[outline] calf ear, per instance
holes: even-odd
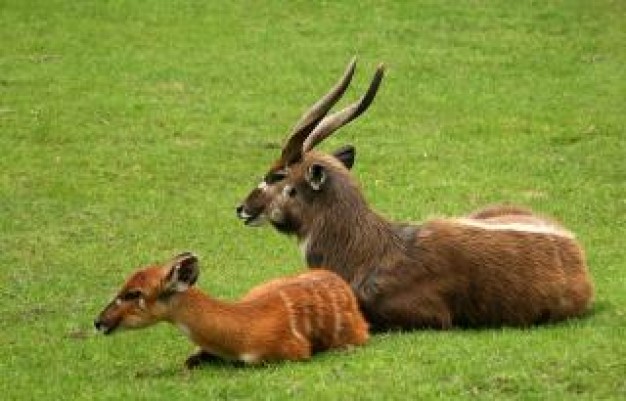
[[[332,153],[334,157],[338,159],[347,169],[351,169],[354,163],[356,150],[354,146],[350,145],[346,145],[338,149]]]
[[[196,283],[199,273],[198,258],[190,252],[185,252],[175,257],[171,264],[170,269],[165,279],[164,287],[168,293],[175,292],[183,292]]]
[[[308,167],[305,178],[308,183],[313,190],[318,191],[322,188],[327,178],[327,174],[326,169],[323,165],[315,163]]]

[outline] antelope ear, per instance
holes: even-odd
[[[183,292],[195,284],[199,275],[198,258],[190,252],[185,252],[175,257],[171,267],[165,279],[165,283],[164,287],[168,293],[175,292]]]
[[[313,190],[318,191],[321,189],[327,178],[326,168],[320,164],[314,163],[306,170],[305,178],[308,183]]]
[[[351,169],[354,163],[356,150],[354,146],[350,145],[346,145],[338,149],[331,154],[340,161],[347,169]]]

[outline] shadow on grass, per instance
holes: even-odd
[[[429,335],[437,335],[443,333],[477,333],[484,333],[504,331],[511,331],[530,332],[540,330],[544,330],[557,329],[569,326],[588,326],[594,324],[595,319],[606,314],[613,309],[610,303],[606,302],[595,302],[591,308],[581,315],[563,320],[552,322],[548,321],[531,324],[524,326],[496,325],[488,326],[478,326],[458,324],[449,329],[423,328],[424,329],[395,329],[376,331],[371,332],[371,336],[381,337],[397,334],[414,334],[419,333]]]
[[[157,366],[141,368],[132,374],[132,379],[146,380],[177,377],[189,377],[195,374],[201,374],[211,372],[223,374],[232,374],[233,372],[254,371],[268,367],[271,364],[247,365],[242,362],[222,360],[215,359],[204,363],[192,369],[185,367],[183,361],[167,366]]]

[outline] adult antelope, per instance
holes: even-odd
[[[354,58],[336,85],[304,114],[294,128],[278,159],[260,183],[237,209],[238,216],[249,226],[267,220],[279,231],[297,237],[308,266],[328,266],[349,282],[372,329],[448,328],[455,326],[523,326],[557,321],[584,314],[593,298],[593,289],[582,250],[572,233],[554,221],[537,215],[526,209],[509,206],[493,206],[461,218],[435,219],[417,225],[390,222],[371,210],[349,170],[354,163],[355,149],[348,145],[329,155],[313,148],[338,129],[364,112],[373,101],[384,74],[384,66],[379,66],[365,95],[345,109],[327,116],[328,112],[344,93],[354,73]]]

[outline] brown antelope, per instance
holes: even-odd
[[[354,59],[334,87],[303,115],[294,128],[278,159],[261,182],[237,209],[238,216],[249,226],[268,220],[278,231],[296,236],[308,267],[328,266],[349,282],[372,329],[447,328],[454,326],[524,326],[565,319],[583,314],[592,301],[593,291],[583,251],[572,233],[553,221],[521,208],[509,206],[494,206],[461,218],[435,219],[418,224],[394,223],[383,218],[370,208],[349,170],[354,163],[355,149],[348,145],[331,154],[326,154],[312,149],[321,141],[365,111],[372,102],[383,76],[384,68],[379,66],[366,94],[361,99],[339,112],[326,116],[349,85],[355,66]]]
[[[199,274],[198,258],[190,253],[182,253],[164,265],[143,268],[131,275],[115,298],[100,314],[94,324],[97,329],[107,335],[120,328],[131,329],[143,328],[164,321],[174,324],[201,349],[186,360],[186,367],[194,368],[204,361],[219,358],[252,364],[278,360],[307,360],[313,353],[329,349],[364,344],[368,337],[368,326],[359,310],[357,302],[349,286],[340,277],[328,270],[322,269],[311,270],[294,276],[275,279],[252,289],[244,298],[237,302],[225,302],[214,299],[194,287]]]

